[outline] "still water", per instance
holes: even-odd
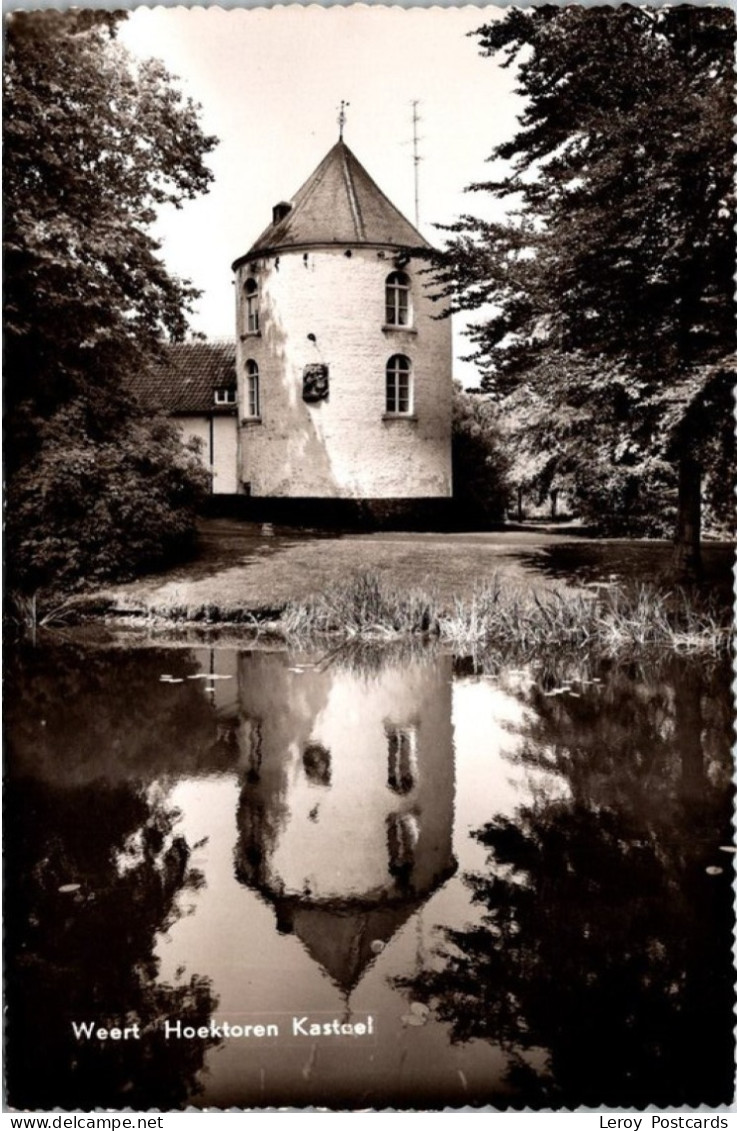
[[[731,1101],[733,1080],[731,707],[728,663],[667,657],[627,663],[564,659],[498,667],[440,653],[324,655],[227,647],[115,648],[66,643],[19,650],[9,666],[6,697],[6,1069],[8,1100],[15,1108],[160,1108],[295,1105],[355,1107],[716,1105]]]

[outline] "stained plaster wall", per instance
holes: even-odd
[[[204,414],[180,416],[177,421],[185,441],[195,437],[201,441],[200,457],[205,468],[213,474],[212,487],[213,494],[235,494],[238,490],[238,456],[237,451],[238,437],[237,420],[236,416],[223,414],[210,416]]]
[[[352,499],[445,498],[451,496],[451,320],[436,320],[440,307],[429,300],[423,260],[413,259],[403,268],[410,277],[413,314],[411,329],[385,328],[385,279],[396,267],[393,249],[332,247],[293,250],[240,265],[236,278],[237,310],[237,361],[241,415],[246,402],[245,369],[248,358],[258,363],[260,379],[261,421],[241,423],[241,477],[253,496],[336,498]],[[397,353],[410,357],[413,366],[414,400],[412,419],[386,418],[385,369],[388,358]],[[317,362],[329,365],[329,399],[310,406],[302,400],[303,367]],[[258,279],[260,291],[260,332],[247,334],[244,285],[250,274]]]
[[[318,667],[293,656],[288,661],[280,654],[258,653],[250,657],[240,683],[241,716],[259,729],[257,755],[252,740],[244,750],[239,773],[244,784],[240,810],[241,838],[236,854],[243,874],[250,873],[252,882],[274,895],[298,897],[308,894],[311,901],[348,899],[380,902],[401,896],[403,890],[391,872],[387,828],[391,817],[410,818],[416,835],[410,881],[414,894],[428,892],[452,867],[454,772],[452,749],[450,657],[431,665],[403,665],[401,680],[390,666],[367,682],[364,673]],[[415,732],[416,751],[411,788],[398,792],[390,786],[389,728],[409,728]],[[306,750],[317,742],[327,752],[329,771],[323,784],[312,781],[305,767]],[[258,860],[258,867],[248,866],[247,856]]]

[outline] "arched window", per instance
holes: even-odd
[[[399,271],[394,271],[387,277],[385,287],[385,321],[387,326],[410,326],[410,279],[406,273]]]
[[[388,752],[388,785],[395,792],[399,794],[407,794],[415,787],[417,780],[417,731],[415,726],[408,726],[402,727],[389,724],[386,728]]]
[[[252,418],[256,418],[260,417],[260,404],[259,371],[257,363],[250,358],[246,363],[246,381],[245,398],[246,416]]]
[[[319,743],[307,743],[303,753],[303,765],[307,779],[313,785],[331,786],[331,755],[329,750]]]
[[[386,414],[410,414],[412,410],[412,382],[411,363],[408,357],[398,354],[392,356],[387,363],[386,370]]]
[[[258,283],[255,278],[251,277],[246,280],[245,287],[246,317],[246,329],[248,333],[257,333],[259,330],[259,292]]]
[[[420,824],[417,816],[414,812],[392,813],[387,819],[387,843],[389,862],[389,872],[397,881],[398,885],[403,886],[409,885],[416,862],[416,850],[420,835]]]

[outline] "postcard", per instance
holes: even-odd
[[[734,1104],[732,569],[733,84],[734,14],[728,7],[296,6],[17,10],[6,15],[5,117],[6,625],[5,909],[6,1103],[12,1112],[303,1110],[626,1111],[683,1111],[713,1127]]]

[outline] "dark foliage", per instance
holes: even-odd
[[[452,461],[454,512],[459,520],[482,524],[503,521],[505,509],[508,503],[509,491],[506,480],[508,463],[493,404],[485,397],[463,391],[458,385],[454,391],[453,406]]]
[[[175,205],[207,189],[211,176],[202,159],[215,143],[199,130],[195,107],[181,97],[158,62],[135,65],[114,39],[121,13],[47,11],[13,13],[6,22],[4,149],[4,248],[6,463],[9,511],[9,565],[13,584],[25,590],[126,573],[164,558],[191,528],[193,507],[204,487],[194,454],[184,455],[175,429],[145,419],[127,394],[128,381],[159,355],[165,336],[183,337],[188,306],[197,293],[187,284],[169,276],[158,256],[158,246],[147,230],[159,206]]]
[[[6,795],[12,847],[6,858],[13,869],[5,894],[8,919],[6,946],[8,1060],[5,1067],[9,1101],[15,1108],[83,1110],[113,1106],[168,1109],[183,1106],[193,1093],[209,1042],[166,1041],[162,1021],[172,1015],[205,1024],[216,1005],[208,980],[195,974],[174,984],[160,981],[154,948],[157,932],[167,930],[181,914],[177,900],[203,880],[188,866],[189,848],[183,838],[172,835],[173,815],[163,804],[150,801],[130,786],[59,789],[28,779],[11,784]],[[137,1025],[138,1040],[76,1040],[70,1021],[93,1021],[96,1026]]]
[[[717,1105],[733,1097],[733,1011],[731,857],[718,848],[731,842],[729,665],[706,670],[701,663],[668,660],[659,666],[630,664],[599,673],[600,684],[577,696],[551,695],[541,686],[532,688],[519,761],[548,782],[536,799],[510,816],[496,815],[474,836],[489,851],[485,869],[464,878],[480,911],[479,920],[460,929],[445,928],[443,947],[406,986],[450,1025],[453,1041],[486,1040],[500,1044],[509,1057],[510,1081],[534,1107]]]
[[[637,8],[625,5],[619,8],[545,7],[510,11],[503,20],[476,31],[483,53],[518,64],[519,90],[526,101],[519,132],[492,155],[507,171],[501,178],[470,187],[508,199],[512,210],[507,224],[487,223],[466,215],[449,229],[454,234],[438,266],[457,307],[484,315],[470,331],[486,389],[496,394],[515,421],[514,446],[528,462],[534,457],[548,484],[558,476],[572,483],[588,516],[607,516],[613,530],[659,528],[652,499],[675,511],[675,476],[669,465],[680,463],[696,484],[703,470],[713,519],[728,522],[733,434],[730,394],[734,352],[733,91],[734,14],[726,7]],[[698,531],[698,513],[687,515],[691,540]],[[682,512],[679,535],[687,536]]]
[[[49,586],[68,590],[88,582],[129,577],[141,570],[154,568],[191,550],[194,539],[193,511],[206,492],[207,477],[193,449],[185,447],[167,420],[149,420],[132,413],[104,438],[92,439],[84,427],[85,408],[79,401],[57,411],[44,429],[42,446],[25,467],[11,478],[7,493],[8,513],[6,532],[10,546],[7,577],[11,586],[20,591],[32,591]]]

